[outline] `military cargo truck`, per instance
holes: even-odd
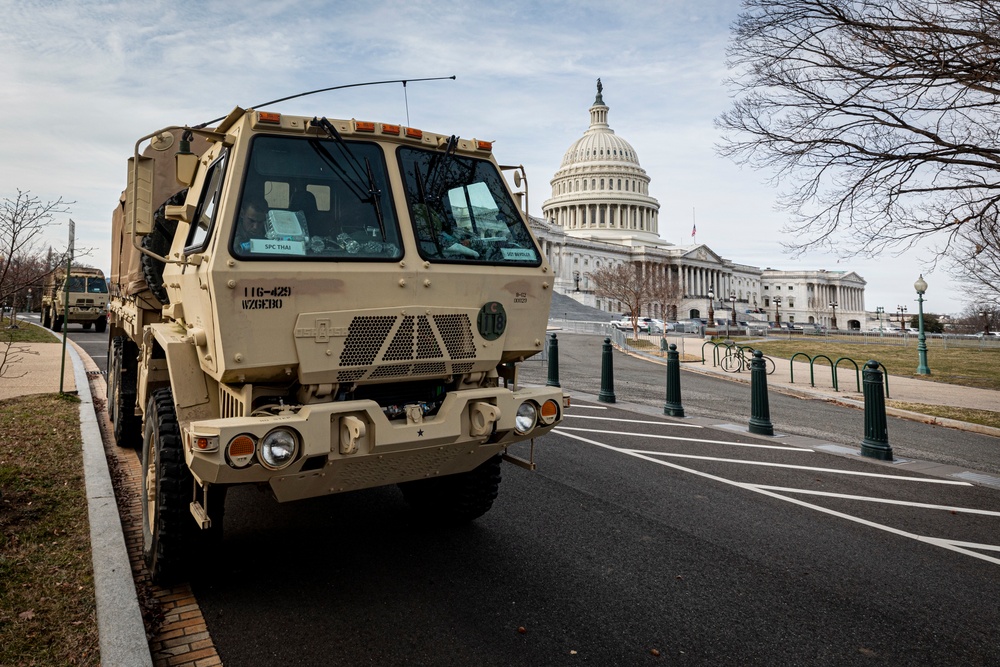
[[[87,331],[93,326],[97,332],[104,332],[107,324],[107,308],[109,293],[108,285],[102,270],[94,268],[71,267],[68,278],[65,267],[48,275],[43,286],[41,309],[42,325],[56,331],[62,330],[64,324],[79,324]],[[67,301],[65,291],[69,292]]]
[[[389,123],[294,116],[237,108],[214,128],[172,126],[138,139],[128,166],[128,184],[114,213],[108,384],[110,410],[118,445],[142,447],[144,554],[153,577],[161,581],[182,577],[221,533],[226,490],[234,485],[257,484],[281,502],[395,484],[415,511],[447,521],[469,521],[488,511],[497,495],[503,458],[532,469],[533,439],[550,431],[563,417],[564,397],[558,388],[521,386],[517,364],[542,351],[554,276],[527,224],[523,168],[499,167],[490,142],[444,135]],[[532,441],[517,457],[507,448],[521,441]],[[508,184],[501,170],[510,170],[514,185]]]

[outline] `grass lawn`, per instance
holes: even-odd
[[[78,398],[47,393],[0,401],[0,639],[0,665],[100,665],[87,502],[83,471]]]
[[[944,347],[939,339],[928,340],[928,366],[931,371],[931,376],[922,376],[915,374],[919,361],[915,341],[906,346],[892,345],[864,344],[848,339],[816,337],[802,337],[782,341],[758,340],[751,343],[753,347],[774,358],[790,359],[796,352],[803,352],[811,356],[824,355],[836,362],[840,358],[851,358],[860,367],[871,358],[882,363],[891,375],[915,377],[931,381],[1000,391],[1000,346],[992,346],[988,349],[980,349],[974,346],[966,347]]]

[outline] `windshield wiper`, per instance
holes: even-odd
[[[366,156],[365,161],[366,170],[368,178],[368,182],[370,199],[374,208],[379,226],[380,232],[383,242],[387,240],[386,237],[385,225],[383,217],[380,198],[381,194],[377,188],[370,162]]]

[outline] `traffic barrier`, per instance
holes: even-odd
[[[883,390],[881,364],[874,360],[869,360],[866,364],[863,373],[864,414],[865,436],[862,442],[861,455],[880,460],[889,461],[893,460],[892,450],[888,440],[887,429],[887,422]]]
[[[680,417],[684,417],[684,410],[681,401],[680,375],[679,370],[680,366],[679,357],[676,344],[670,344],[667,354],[666,395],[665,403],[663,409],[665,415]]]
[[[548,351],[549,352],[548,367],[548,374],[546,386],[561,387],[559,379],[558,343],[556,333],[551,333]]]
[[[598,401],[608,403],[615,403],[616,399],[614,387],[612,351],[611,339],[606,337],[603,344],[602,357],[601,387],[598,397]]]
[[[773,426],[770,420],[766,375],[766,364],[764,360],[762,351],[756,349],[751,360],[751,416],[749,422],[749,433],[774,436]]]

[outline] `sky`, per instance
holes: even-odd
[[[720,136],[713,121],[731,105],[724,54],[741,0],[572,1],[374,0],[363,2],[308,0],[172,1],[0,0],[0,84],[4,109],[0,129],[0,197],[14,198],[19,188],[47,202],[61,197],[72,204],[47,232],[53,246],[65,248],[70,217],[76,224],[76,248],[90,251],[83,262],[109,270],[111,213],[126,182],[126,162],[139,138],[168,125],[197,124],[223,116],[237,106],[248,108],[301,92],[369,81],[456,76],[454,80],[373,86],[323,93],[265,107],[282,113],[399,123],[435,132],[495,141],[494,153],[501,164],[524,164],[528,176],[530,213],[539,217],[565,150],[587,130],[598,77],[602,80],[611,128],[632,145],[651,180],[650,194],[660,202],[659,229],[662,239],[680,246],[702,242],[726,259],[767,269],[855,271],[866,280],[866,308],[916,312],[914,282],[922,273],[928,285],[924,311],[958,314],[964,307],[962,286],[950,280],[946,265],[933,266],[929,249],[871,258],[787,254],[780,243],[788,216],[774,207],[778,193],[765,174],[740,167],[715,152]]]

